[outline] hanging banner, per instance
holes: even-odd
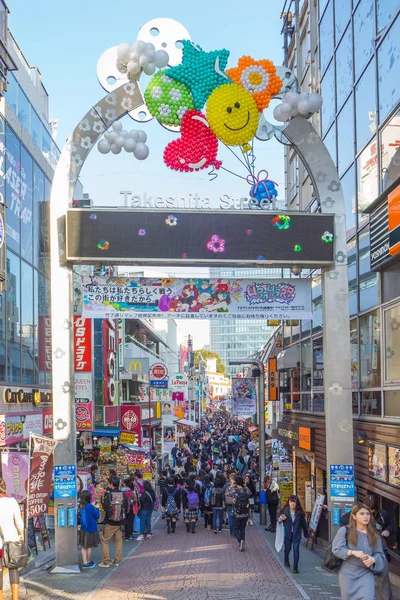
[[[29,458],[28,454],[20,452],[1,452],[2,476],[6,485],[7,495],[13,497],[19,502],[25,501],[27,494],[27,486],[29,463]]]
[[[92,375],[88,373],[75,373],[75,403],[76,425],[76,429],[79,431],[90,431],[94,428],[93,425],[93,390]]]
[[[85,277],[82,284],[84,301],[83,316],[87,318],[164,318],[183,318],[214,319],[222,317],[244,319],[261,318],[287,320],[312,319],[311,294],[311,279],[289,279],[285,280],[275,279],[164,279]]]
[[[255,378],[243,378],[233,377],[232,382],[233,416],[240,416],[245,418],[249,418],[256,414],[256,401]]]
[[[54,452],[57,442],[41,436],[32,435],[30,439],[30,472],[28,488],[27,511],[27,519],[46,513],[51,493],[54,459]]]
[[[136,444],[141,446],[141,435],[142,431],[141,422],[141,406],[134,406],[124,405],[120,407],[120,424],[121,432],[125,432],[136,435]]]

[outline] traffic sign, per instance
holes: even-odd
[[[168,369],[165,364],[161,363],[155,363],[150,367],[149,372],[150,386],[154,388],[164,388],[164,389],[168,387]]]

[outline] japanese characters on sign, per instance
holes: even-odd
[[[350,502],[354,500],[355,489],[354,488],[354,466],[352,465],[338,464],[340,465],[330,465],[330,495],[332,501],[345,501]]]
[[[77,493],[77,486],[76,465],[56,465],[54,468],[54,498],[75,498]]]
[[[93,387],[91,374],[79,373],[75,373],[75,403],[76,427],[78,431],[91,431],[93,428]]]
[[[30,518],[46,513],[50,497],[52,481],[54,458],[54,452],[57,442],[40,436],[32,435],[30,439],[30,453],[31,459],[30,473],[28,487],[27,512],[27,517]]]
[[[30,432],[34,434],[43,434],[43,417],[41,413],[31,413],[23,415],[15,414],[0,415],[0,446],[4,446],[14,444],[28,439]]]
[[[7,494],[20,502],[24,501],[26,499],[27,493],[26,485],[28,477],[29,457],[27,453],[17,452],[1,452],[2,475],[6,484]]]
[[[141,443],[141,435],[142,431],[141,420],[141,410],[140,406],[125,405],[120,407],[120,424],[121,432],[126,432],[129,434],[135,434],[136,438],[136,442],[140,447]]]
[[[75,372],[92,372],[92,324],[90,319],[86,319],[80,316],[74,316],[74,368]]]

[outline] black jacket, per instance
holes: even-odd
[[[140,497],[140,508],[144,510],[153,510],[153,508],[155,500],[155,494],[154,490],[152,490],[148,492],[145,490]]]
[[[121,490],[117,489],[112,490],[107,490],[104,496],[102,504],[103,508],[105,512],[104,523],[107,524],[117,526],[115,525],[120,525],[125,521],[114,521],[110,519],[107,515],[111,509],[112,499],[112,493],[118,493],[122,494],[123,498],[123,509],[125,516],[128,512],[129,508],[129,503],[127,498],[125,494]]]
[[[306,519],[304,513],[298,512],[296,514],[294,522],[292,520],[290,510],[287,506],[287,508],[281,510],[280,515],[284,514],[287,518],[282,523],[285,529],[285,537],[291,539],[294,541],[301,541],[301,532],[304,531],[304,537],[308,538],[308,529]]]

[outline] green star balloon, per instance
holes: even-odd
[[[190,88],[196,109],[201,110],[214,89],[224,84],[231,82],[228,76],[224,73],[229,57],[229,51],[225,49],[209,52],[205,52],[198,46],[187,40],[183,40],[183,56],[182,63],[177,66],[169,68],[165,73],[171,78],[184,84]]]

